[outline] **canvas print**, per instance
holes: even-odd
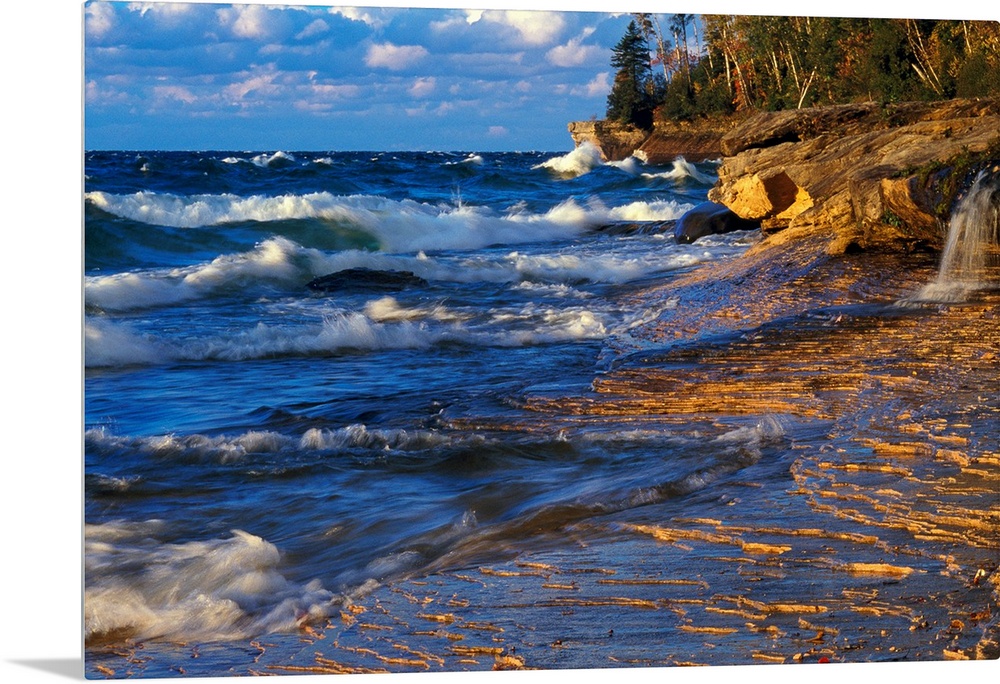
[[[1000,24],[988,20],[734,15],[672,13],[93,1],[83,5],[84,51],[84,665],[88,679],[670,667],[996,659],[1000,653],[1000,240]]]

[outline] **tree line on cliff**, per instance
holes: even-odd
[[[679,121],[743,111],[778,110],[861,101],[892,102],[1000,95],[1000,23],[988,21],[745,16],[674,14],[662,21],[656,14],[637,13],[612,51],[611,66],[617,70],[607,102],[606,118],[649,129],[656,119]]]

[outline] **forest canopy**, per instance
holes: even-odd
[[[991,21],[835,18],[674,14],[667,17],[637,12],[612,52],[611,65],[617,70],[607,102],[607,118],[649,129],[655,119],[678,121],[744,111],[793,109],[810,106],[866,101],[891,102],[993,96],[1000,94],[1000,23]]]

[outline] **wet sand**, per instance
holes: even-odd
[[[675,298],[678,303],[622,340],[610,365],[585,396],[525,396],[523,409],[540,425],[622,425],[714,433],[772,422],[777,438],[760,459],[706,488],[596,517],[529,520],[535,527],[517,543],[499,542],[493,561],[455,567],[370,589],[346,602],[339,616],[291,635],[273,635],[246,644],[120,644],[88,652],[88,676],[155,677],[217,673],[221,662],[234,675],[394,672],[981,659],[1000,657],[1000,291],[984,291],[965,303],[896,305],[934,277],[934,258],[918,255],[824,257],[800,244],[740,259],[723,269],[693,271],[676,284],[651,288],[643,297]]]

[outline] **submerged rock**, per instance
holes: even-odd
[[[688,244],[706,235],[727,233],[740,230],[752,230],[760,227],[759,221],[744,219],[724,205],[709,201],[698,205],[683,215],[676,224],[674,231],[674,236],[677,242],[683,244]]]
[[[307,283],[307,287],[315,291],[329,292],[333,291],[368,292],[382,292],[397,291],[411,287],[419,287],[427,284],[426,280],[408,271],[379,270],[366,268],[351,268],[318,277]]]

